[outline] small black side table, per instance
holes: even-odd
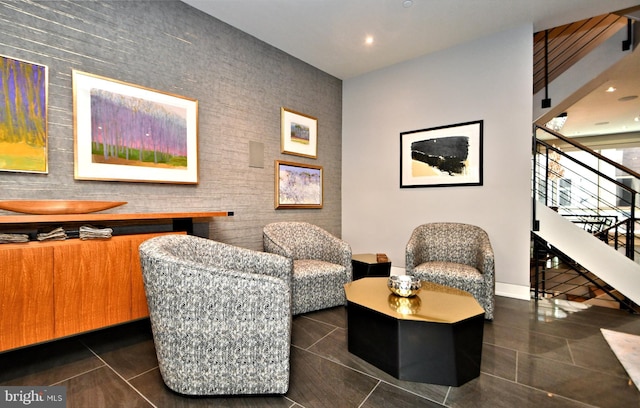
[[[391,263],[388,259],[385,254],[352,254],[353,280],[356,280],[365,277],[390,277],[390,272]]]

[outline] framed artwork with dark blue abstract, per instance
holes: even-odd
[[[481,186],[483,182],[482,160],[483,156],[483,120],[474,121],[405,132],[400,133],[400,188],[427,187],[464,186]]]

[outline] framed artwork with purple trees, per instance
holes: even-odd
[[[147,88],[79,71],[73,69],[74,149],[74,178],[81,180],[98,180],[190,184],[198,184],[198,162],[197,139],[198,107],[197,100]]]

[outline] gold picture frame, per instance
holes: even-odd
[[[323,170],[322,166],[313,165],[283,161],[275,161],[275,209],[297,209],[306,208],[317,209],[323,207]]]
[[[298,112],[282,107],[281,110],[281,152],[287,154],[295,155],[315,159],[317,158],[317,126],[318,128],[317,118]]]

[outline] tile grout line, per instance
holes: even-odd
[[[365,403],[373,393],[379,386],[382,381],[382,380],[379,379],[375,386],[374,386],[362,401],[358,406],[358,408],[362,408],[363,404],[365,404]]]
[[[101,361],[103,362],[106,367],[107,367],[115,374],[120,378],[132,389],[138,394],[154,408],[159,408],[153,403],[143,394],[126,379],[111,366],[103,359],[93,350],[87,345],[81,341],[82,344]]]
[[[562,361],[557,360],[537,354],[529,353],[524,351],[514,350],[518,353],[525,354],[529,356],[534,359],[546,360],[555,362],[555,363],[575,368],[583,369],[584,370],[593,372],[598,373],[605,376],[617,378],[629,378],[625,375],[618,375],[614,373],[610,372],[603,372],[602,370],[593,368],[589,366],[579,365],[575,363]],[[498,376],[496,377],[503,378]]]
[[[316,319],[311,318],[304,316],[309,320],[333,327],[335,329],[307,348],[303,348],[292,344],[292,346],[304,351],[308,352],[318,357],[343,367],[376,380],[378,380],[378,383],[374,389],[381,383],[384,383],[388,385],[414,395],[422,399],[436,403],[444,406],[446,399],[452,387],[447,387],[447,391],[443,400],[443,402],[439,402],[429,397],[425,396],[396,384],[387,381],[377,377],[373,374],[368,373],[347,365],[339,361],[334,360],[329,357],[310,350],[311,347],[329,336],[329,335],[337,330],[342,329],[347,330],[347,327],[342,327]]]
[[[284,394],[283,397],[284,398],[289,401],[290,401],[291,404],[290,404],[289,408],[293,408],[294,406],[298,405],[302,407],[302,405],[297,403],[297,402],[288,397],[287,398]]]
[[[443,405],[447,406],[447,401],[449,396],[451,392],[452,387],[450,386],[449,386],[446,393],[442,403]]]
[[[517,350],[515,350],[516,355],[515,356],[515,365],[514,370],[515,368],[514,378],[514,382],[517,384],[519,384],[518,379],[518,369],[520,356],[520,352]]]
[[[560,339],[566,339],[566,337],[560,335],[545,333],[545,332],[529,328],[530,329],[523,328],[518,326],[510,325],[512,324],[497,323],[493,322],[490,324],[499,326],[505,328],[519,330],[525,332],[531,333],[535,333],[537,335],[546,336],[551,338]],[[598,327],[596,326],[591,326],[594,327]],[[491,343],[486,343],[489,344],[493,344]]]
[[[55,386],[59,384],[61,384],[65,382],[92,372],[102,368],[106,366],[106,365],[103,360],[103,365],[87,370],[77,374],[71,376],[60,380],[49,385],[50,386]]]
[[[572,349],[570,343],[570,339],[568,338],[566,338],[566,344],[570,358],[572,365],[578,366],[573,355]]]
[[[345,368],[353,371],[357,373],[371,378],[377,380],[381,383],[384,383],[395,388],[401,389],[403,391],[414,395],[420,398],[437,403],[438,404],[444,405],[444,403],[439,402],[429,397],[420,394],[416,392],[385,380],[377,377],[373,374],[368,373],[347,365],[339,361],[334,360],[326,356],[310,350],[300,347],[301,346],[292,345],[292,346],[335,364]],[[447,396],[451,387],[448,387]],[[340,327],[336,327],[336,329],[340,329]]]
[[[595,408],[599,408],[583,401],[577,400],[557,393],[551,392],[547,390],[535,387],[527,384],[521,383],[504,378],[497,375],[488,373],[483,373],[488,376],[489,376],[505,381],[516,384],[520,386],[525,387],[529,389],[538,391],[543,393],[550,397],[552,396],[558,398],[565,400],[571,401],[580,404]]]
[[[330,326],[338,328],[342,328],[332,323],[329,323],[325,321],[319,320],[315,318],[307,316],[301,315],[296,315],[299,316],[301,318],[307,319],[312,321],[315,322]],[[346,309],[346,305],[341,307],[345,307]]]
[[[142,376],[155,370],[159,368],[159,366],[157,365],[153,367],[134,376],[129,379],[132,380]]]
[[[451,386],[447,386],[447,392],[446,392],[442,402],[439,402],[430,397],[425,396],[418,393],[412,390],[408,389],[396,384],[391,383],[380,378],[379,381],[395,388],[397,388],[405,392],[413,395],[422,399],[439,404],[444,406],[447,398],[451,389]],[[432,385],[437,385],[436,383]]]
[[[327,334],[323,336],[315,342],[307,347],[308,348],[302,350],[309,350],[309,349],[317,344],[329,336],[337,330],[340,328],[336,326],[334,326],[334,328],[329,332]]]

